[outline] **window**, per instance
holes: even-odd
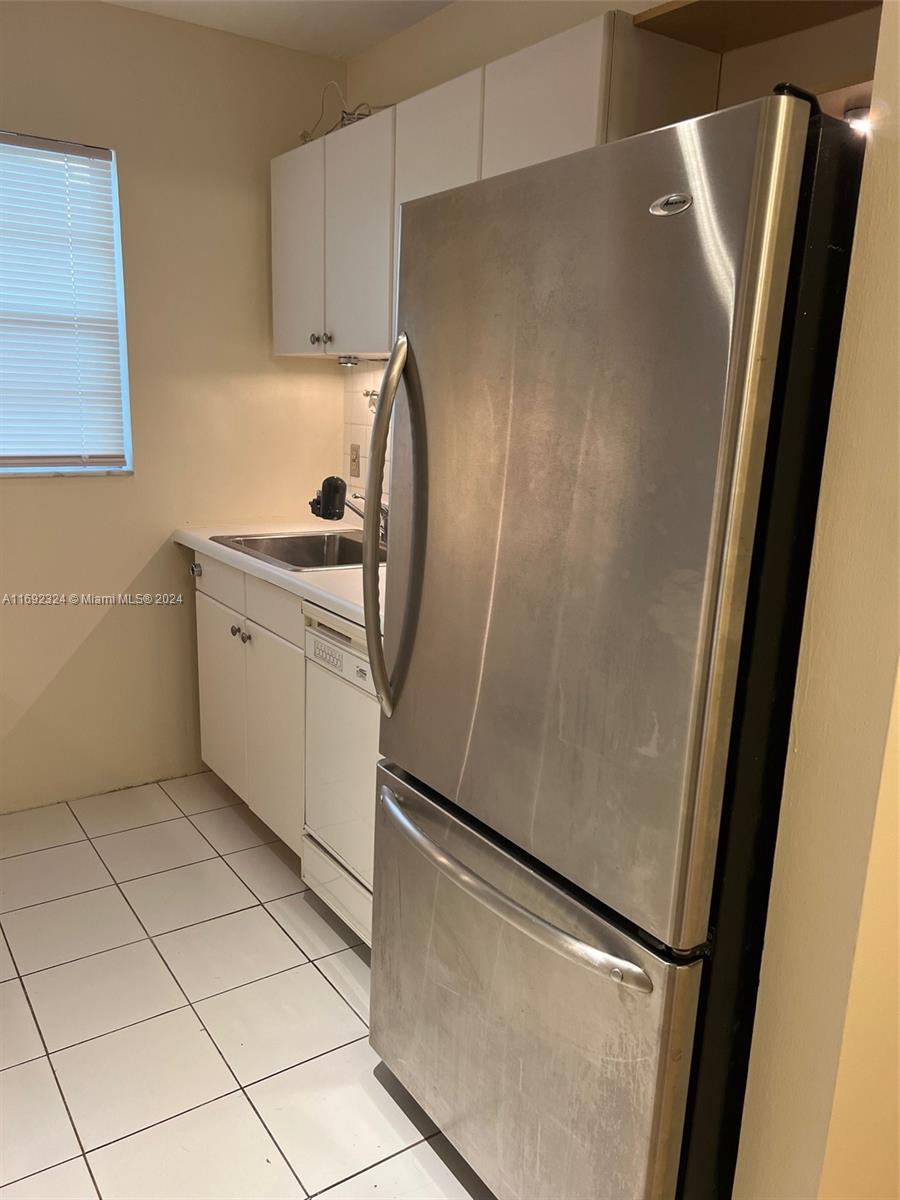
[[[115,159],[109,150],[0,132],[0,474],[106,473],[131,470],[131,448],[121,251]]]

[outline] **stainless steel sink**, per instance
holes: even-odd
[[[323,534],[315,533],[273,535],[225,535],[213,537],[212,541],[222,544],[274,565],[298,571],[305,571],[332,568],[359,567],[362,562],[362,533],[354,530]],[[380,547],[380,561],[386,561],[386,549]]]

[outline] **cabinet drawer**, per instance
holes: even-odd
[[[245,612],[245,577],[243,572],[200,553],[194,553],[195,562],[200,565],[202,572],[197,578],[196,586],[197,590],[242,614]]]
[[[292,593],[248,574],[246,578],[246,615],[260,625],[302,649],[304,645],[305,622],[300,598]]]
[[[304,882],[369,945],[371,945],[372,911],[372,895],[308,835],[304,834],[302,841],[301,862],[301,872]]]

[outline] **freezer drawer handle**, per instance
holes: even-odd
[[[400,833],[440,872],[463,891],[503,920],[548,949],[578,964],[592,969],[621,986],[644,993],[652,992],[653,986],[650,978],[639,966],[582,941],[529,910],[468,869],[460,860],[437,845],[410,819],[398,797],[386,787],[381,788],[381,798],[386,813]]]
[[[379,582],[380,498],[382,494],[386,450],[394,401],[407,360],[408,342],[406,334],[401,332],[396,339],[382,382],[376,406],[370,448],[370,457],[366,493],[370,500],[365,506],[363,542],[363,578],[364,620],[368,653],[376,693],[384,715],[390,717],[393,711],[393,698],[383,648],[380,607]]]

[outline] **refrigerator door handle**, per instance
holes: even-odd
[[[653,985],[648,975],[637,965],[577,938],[521,905],[485,879],[471,871],[457,858],[436,844],[410,817],[404,809],[401,799],[387,787],[381,787],[381,798],[385,813],[399,832],[443,875],[467,894],[503,920],[548,949],[581,966],[591,969],[620,986],[643,993],[652,993]]]
[[[362,563],[363,575],[364,620],[368,653],[375,689],[383,714],[389,718],[393,711],[393,698],[384,654],[381,621],[379,581],[379,551],[382,492],[386,451],[394,400],[406,364],[408,347],[407,335],[401,331],[395,341],[377,399],[371,441],[364,521]]]

